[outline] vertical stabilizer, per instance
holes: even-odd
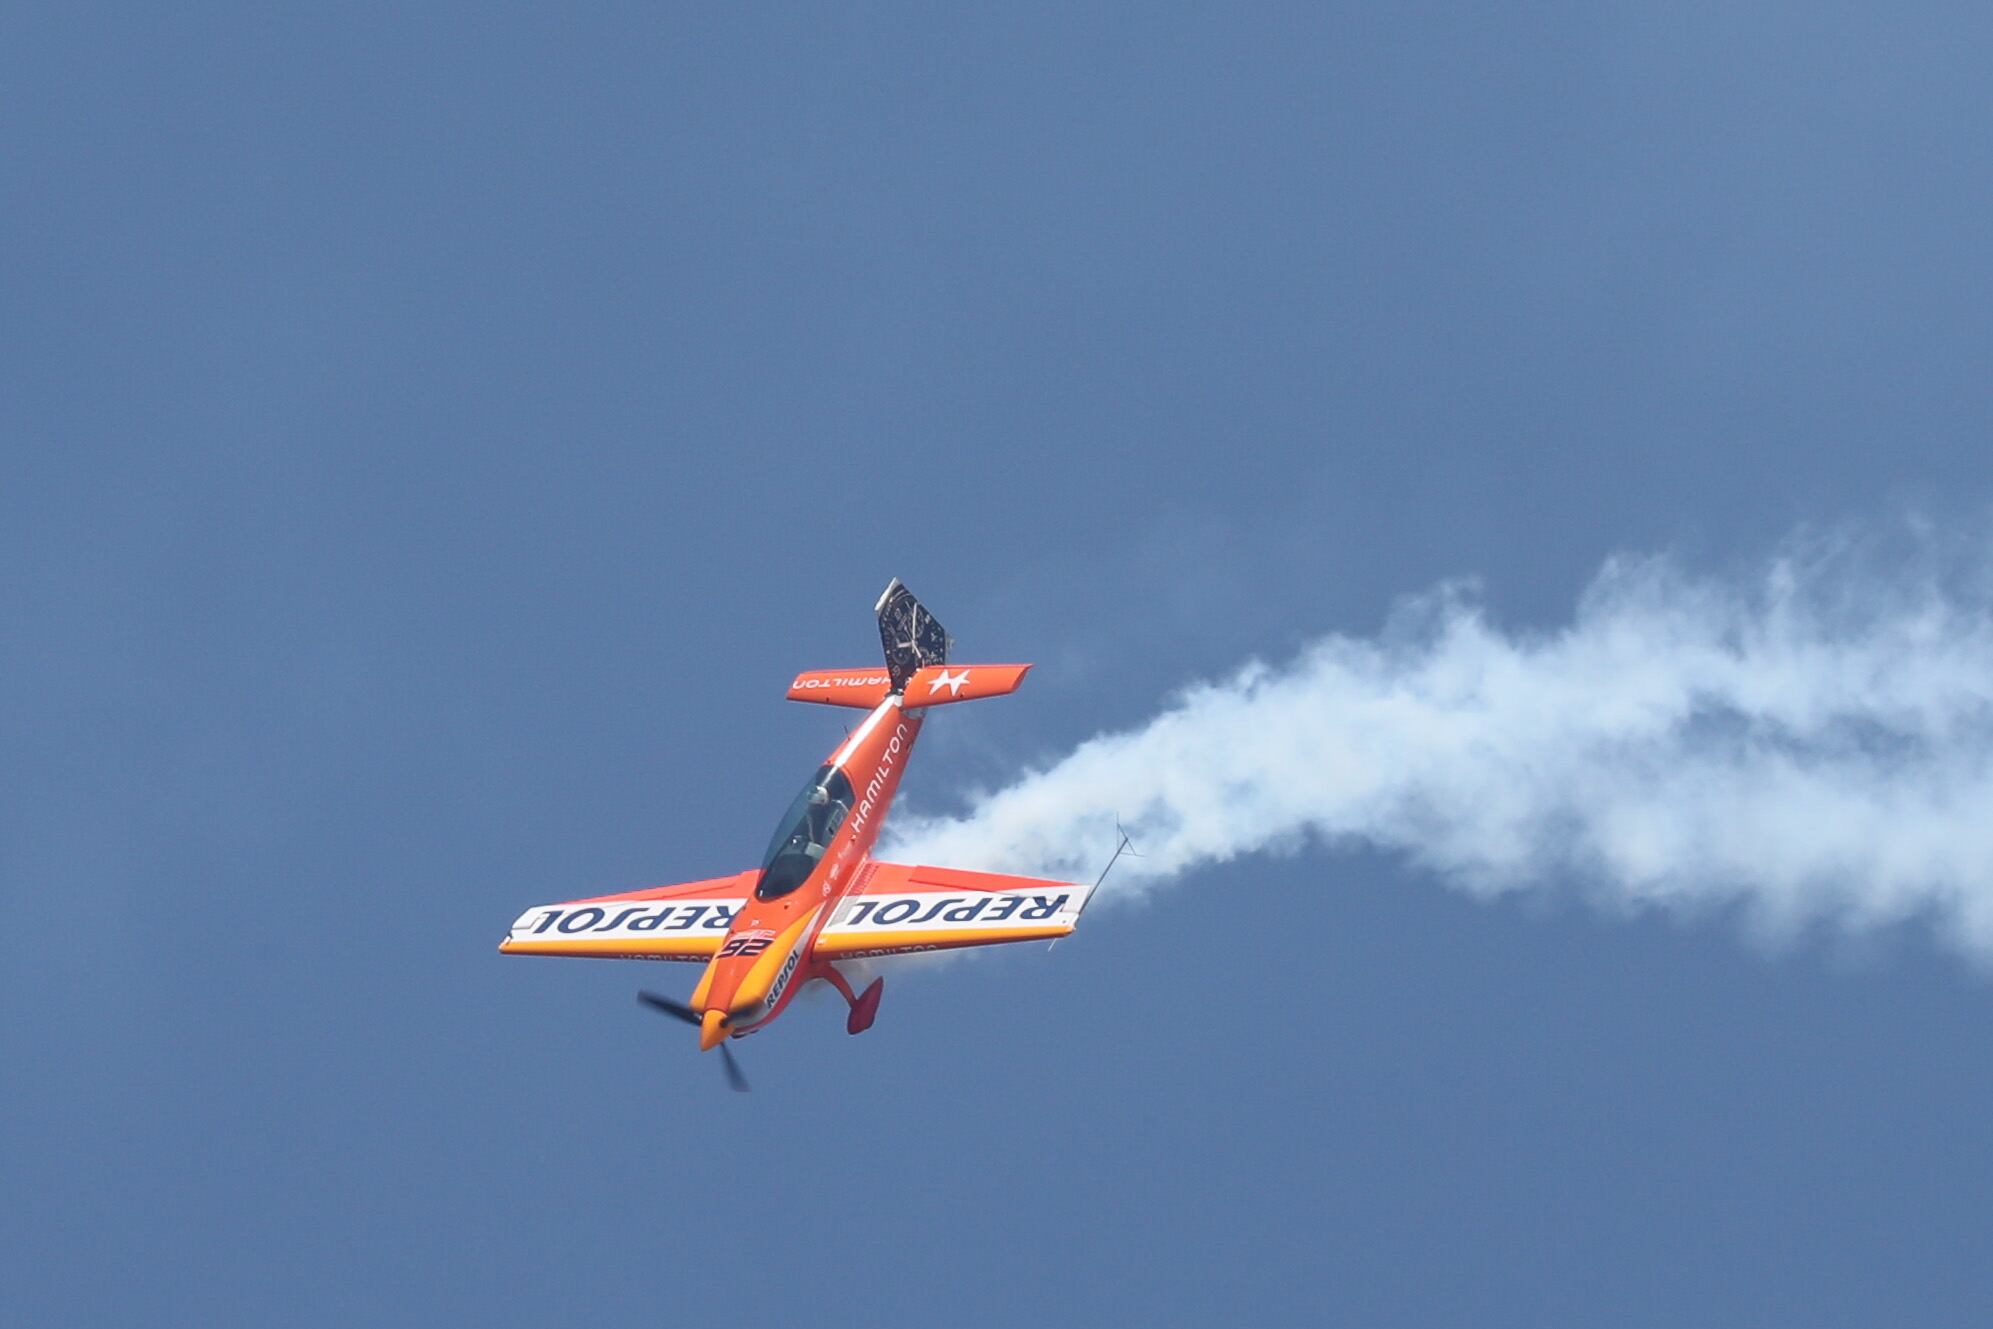
[[[896,577],[885,590],[875,607],[892,693],[903,693],[909,680],[922,667],[946,663],[949,642],[945,630]]]

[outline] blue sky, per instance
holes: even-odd
[[[961,1323],[1985,1324],[1993,1306],[1982,1250],[1993,1161],[1987,982],[1911,926],[1854,951],[1810,940],[1766,956],[1731,919],[1604,918],[1574,882],[1524,903],[1476,904],[1393,856],[1318,849],[1209,867],[1061,944],[893,978],[875,1029],[847,1039],[835,1003],[803,1008],[741,1049],[757,1091],[742,1098],[631,993],[690,970],[498,959],[502,929],[527,904],[741,869],[841,725],[779,698],[794,669],[872,660],[871,600],[900,575],[976,656],[1040,662],[1017,698],[936,716],[905,795],[930,810],[1154,711],[1175,687],[1328,632],[1374,633],[1400,596],[1473,575],[1502,622],[1552,627],[1615,550],[1669,550],[1705,570],[1756,562],[1797,526],[1922,518],[1975,538],[1989,509],[1989,16],[1984,7],[1008,7],[965,17],[915,8],[610,7],[15,9],[0,17],[0,561],[0,883],[14,941],[0,970],[0,1292],[19,1323],[676,1322]]]

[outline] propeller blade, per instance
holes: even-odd
[[[639,1000],[661,1011],[696,1027],[701,1024],[701,1017],[689,1006],[648,990],[642,990],[637,994]]]
[[[637,995],[641,1002],[696,1027],[702,1024],[702,1017],[688,1005],[648,990],[640,990]],[[723,1067],[730,1087],[737,1092],[748,1092],[750,1087],[731,1049],[724,1041],[717,1045],[722,1055]]]

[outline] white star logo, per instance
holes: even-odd
[[[966,668],[959,675],[951,676],[945,666],[938,677],[930,681],[929,692],[931,696],[944,687],[948,688],[952,697],[959,697],[961,688],[969,680],[969,672]]]

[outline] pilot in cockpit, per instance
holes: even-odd
[[[812,786],[808,798],[808,813],[800,830],[807,835],[807,843],[798,848],[813,860],[821,857],[835,830],[832,801],[827,790],[821,784]]]

